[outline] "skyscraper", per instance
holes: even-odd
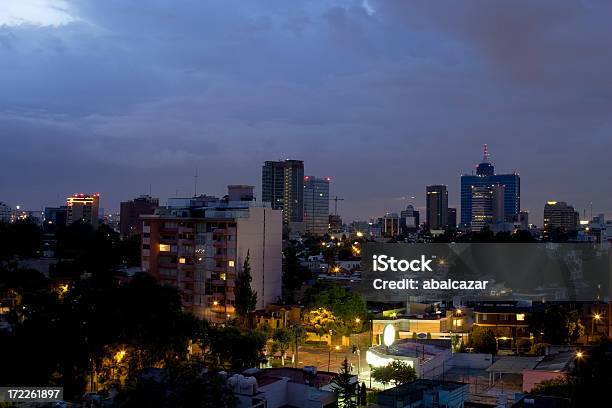
[[[544,210],[543,225],[545,230],[548,231],[558,228],[564,231],[575,231],[579,222],[579,213],[575,210],[573,206],[569,205],[565,202],[549,201],[545,205]]]
[[[77,221],[80,221],[91,224],[94,228],[98,228],[99,216],[99,194],[88,195],[80,193],[82,194],[75,194],[71,197],[67,197],[67,224],[69,225]]]
[[[451,229],[456,229],[457,227],[457,209],[455,208],[448,208],[448,217],[447,215],[448,221],[448,228]]]
[[[446,228],[448,224],[448,193],[446,185],[432,185],[426,187],[426,222],[430,230],[437,230]]]
[[[472,206],[472,216],[470,224],[471,231],[480,231],[483,227],[488,226],[492,223],[493,217],[492,202],[493,204],[493,190],[487,186],[474,186],[472,190],[471,202]]]
[[[484,145],[484,154],[483,161],[476,168],[476,174],[466,175],[461,175],[461,228],[470,228],[473,217],[472,211],[473,205],[472,201],[473,193],[473,188],[500,185],[504,186],[503,199],[504,221],[509,222],[517,221],[520,210],[520,177],[517,173],[507,174],[495,174],[495,170],[493,165],[490,161],[487,145]]]
[[[303,161],[286,159],[285,161],[266,161],[262,168],[262,201],[271,203],[273,209],[279,209],[283,211],[283,224],[303,222],[304,207],[303,196],[304,188],[303,184],[304,178],[304,166]]]
[[[304,176],[304,191],[303,195],[304,205],[304,227],[305,231],[313,235],[321,236],[327,233],[329,229],[329,187],[331,179],[329,177],[321,178],[310,176]]]

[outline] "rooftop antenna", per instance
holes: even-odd
[[[489,163],[489,157],[488,146],[487,144],[483,144],[483,163]]]
[[[196,167],[195,171],[194,180],[194,197],[197,197],[197,187],[198,171]]]

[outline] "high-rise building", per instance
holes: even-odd
[[[544,208],[543,228],[548,231],[559,228],[564,231],[573,231],[577,229],[579,222],[579,213],[575,210],[573,206],[569,205],[565,202],[548,201]]]
[[[457,209],[455,208],[450,208],[449,206],[447,215],[448,223],[448,228],[453,230],[457,228]]]
[[[506,221],[505,216],[504,198],[505,196],[505,186],[501,184],[496,184],[491,186],[492,194],[492,223],[497,224],[503,223]]]
[[[520,211],[518,221],[520,225],[520,229],[523,230],[529,230],[529,212],[525,210],[521,210],[523,211]]]
[[[262,201],[271,203],[272,209],[279,209],[283,211],[282,215],[284,224],[303,222],[304,206],[303,198],[304,164],[302,160],[288,160],[282,161],[266,161],[262,168]]]
[[[390,238],[394,238],[398,236],[400,232],[400,216],[396,213],[386,213],[385,216],[379,219],[379,224],[381,228],[381,235]]]
[[[159,199],[146,195],[142,195],[132,200],[120,203],[119,229],[122,237],[128,237],[134,235],[138,235],[142,233],[142,222],[139,217],[142,215],[153,214],[159,205]]]
[[[448,224],[448,193],[446,185],[431,185],[426,187],[426,222],[430,230],[438,230],[446,228]]]
[[[400,231],[403,233],[414,233],[419,229],[420,217],[419,211],[415,210],[414,205],[408,205],[405,210],[400,211]]]
[[[472,206],[472,217],[470,227],[472,231],[480,231],[483,227],[488,226],[493,222],[493,210],[492,206],[493,202],[493,190],[488,186],[474,186],[472,190],[471,202]]]
[[[256,308],[261,309],[280,298],[282,285],[282,211],[272,209],[269,203],[260,203],[253,201],[241,201],[207,200],[204,206],[186,207],[160,207],[155,214],[141,216],[143,223],[141,266],[162,283],[173,285],[179,289],[184,307],[199,317],[208,319],[216,323],[222,323],[235,316],[235,291],[237,279],[248,254],[252,278],[251,287],[257,294]],[[173,201],[178,205],[182,201]]]
[[[340,215],[332,214],[330,214],[328,218],[329,222],[329,231],[332,233],[338,233],[342,231],[343,227],[343,221]]]
[[[476,168],[476,174],[466,175],[461,175],[461,228],[470,228],[473,217],[473,205],[472,201],[473,193],[473,188],[487,186],[500,185],[504,185],[504,196],[503,200],[504,212],[504,221],[509,222],[517,221],[520,210],[520,177],[517,173],[509,174],[495,174],[494,167],[491,163],[488,152],[487,145],[484,145],[484,154],[483,161]]]
[[[67,224],[69,225],[75,222],[80,221],[91,224],[94,228],[98,228],[99,218],[99,199],[100,195],[96,193],[91,195],[90,194],[79,194],[75,194],[71,197],[67,197]]]
[[[321,236],[329,232],[329,188],[331,179],[329,177],[321,178],[310,176],[304,176],[304,191],[303,195],[304,207],[304,214],[303,218],[305,231],[313,235]]]

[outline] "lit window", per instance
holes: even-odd
[[[171,246],[168,244],[159,244],[159,251],[162,252],[169,252],[171,250]]]
[[[229,260],[228,262],[228,266],[231,267],[235,267],[235,261],[233,260]]]
[[[524,321],[525,319],[525,314],[517,314],[516,316],[516,320],[519,321]]]
[[[221,273],[220,275],[220,279],[222,280],[226,280],[226,273]]]
[[[185,264],[186,262],[186,258],[184,257],[179,257],[179,263],[181,264]]]

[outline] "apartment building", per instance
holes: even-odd
[[[251,270],[253,291],[257,292],[257,309],[263,309],[268,304],[276,301],[281,297],[282,277],[282,211],[272,209],[269,203],[259,203],[252,201],[214,201],[207,196],[208,200],[191,200],[187,205],[160,207],[153,215],[141,215],[143,225],[141,267],[163,283],[173,285],[180,290],[184,307],[199,317],[220,323],[235,316],[235,290],[237,277],[242,269],[248,252]]]

